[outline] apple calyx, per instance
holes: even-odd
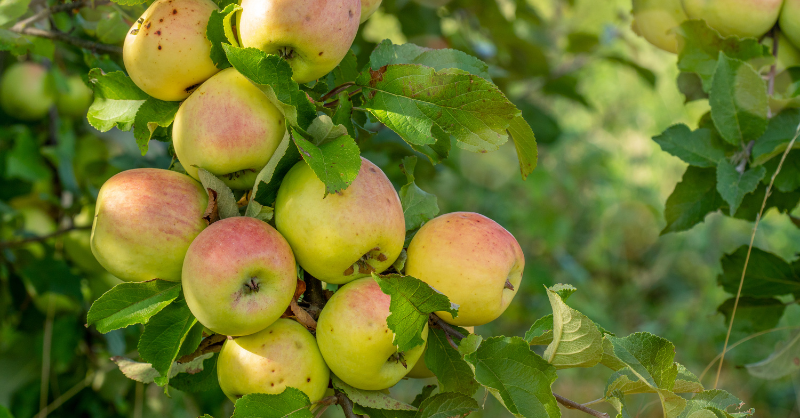
[[[245,294],[256,293],[259,291],[260,287],[257,277],[251,277],[250,280],[244,283],[244,292]]]
[[[404,355],[401,351],[396,353],[392,354],[387,361],[392,362],[399,363],[403,365],[403,367],[407,369],[407,364],[405,360]]]
[[[294,58],[294,53],[295,53],[294,49],[290,47],[285,46],[280,48],[279,47],[278,54],[279,56],[287,60]]]
[[[144,22],[144,20],[141,16],[138,20],[137,18],[137,27],[131,30],[130,33],[130,34],[134,35],[137,35],[141,27]]]
[[[504,289],[515,290],[515,289],[512,283],[507,279],[505,282],[504,287]]]
[[[380,247],[375,247],[365,254],[343,273],[344,276],[351,276],[356,270],[360,274],[369,274],[376,271],[374,267],[367,262],[374,258],[380,262],[387,261],[387,256],[380,252]],[[378,255],[374,255],[377,251]]]

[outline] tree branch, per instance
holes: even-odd
[[[337,404],[338,403],[341,407],[343,411],[346,418],[363,418],[363,416],[353,413],[353,404],[351,400],[344,393],[337,390],[335,393],[338,400]]]
[[[564,397],[555,393],[553,393],[554,396],[559,403],[570,409],[574,409],[579,410],[590,415],[600,418],[610,418],[608,414],[594,410]]]
[[[108,0],[81,0],[83,1],[78,1],[61,4],[46,8],[27,18],[16,23],[11,29],[13,31],[18,32],[29,25],[38,21],[52,14],[79,9],[88,6],[92,6],[92,2],[94,7],[104,5],[111,2]]]
[[[306,290],[303,294],[304,296],[304,300],[310,304],[308,311],[315,319],[318,319],[320,313],[327,302],[327,298],[322,287],[322,282],[305,272],[304,279],[306,286]]]
[[[102,52],[118,54],[122,54],[122,48],[118,46],[103,44],[71,36],[64,33],[44,30],[31,27],[28,27],[16,30],[12,27],[11,31],[22,34],[40,37],[59,41],[96,52]]]
[[[41,236],[33,237],[15,241],[0,242],[0,248],[7,248],[14,247],[30,243],[36,242],[40,242],[63,234],[71,231],[78,230],[87,230],[91,229],[91,226],[74,226],[60,230],[53,233]]]

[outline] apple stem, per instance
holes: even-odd
[[[434,325],[444,330],[446,334],[451,335],[460,339],[466,338],[466,336],[441,319],[441,318],[434,314],[430,314],[430,318]]]
[[[340,92],[347,89],[348,88],[355,85],[355,82],[346,82],[334,88],[324,95],[320,97],[319,102],[323,102],[330,98],[335,96]]]
[[[511,291],[515,290],[515,289],[511,282],[507,279],[505,282],[504,287],[506,289],[513,290]]]

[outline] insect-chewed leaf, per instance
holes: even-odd
[[[377,70],[385,65],[398,64],[417,64],[433,68],[438,71],[443,69],[456,68],[489,80],[491,79],[488,70],[488,65],[476,57],[455,49],[438,49],[426,48],[410,43],[395,45],[389,40],[383,40],[372,52],[370,58],[370,69]]]
[[[292,387],[287,387],[284,391],[279,394],[271,394],[255,393],[246,395],[236,401],[232,418],[312,418],[313,416],[309,408],[311,403],[308,397],[304,392]]]
[[[424,191],[415,184],[414,171],[417,160],[414,156],[403,158],[401,167],[406,176],[408,183],[401,187],[399,194],[404,214],[406,229],[408,231],[416,229],[420,227],[426,222],[438,215],[439,209],[436,196]]]
[[[104,333],[136,324],[144,324],[154,315],[160,311],[179,296],[181,287],[180,283],[160,280],[150,280],[152,281],[122,283],[117,285],[105,293],[92,304],[87,316],[87,325],[95,325],[99,332]]]
[[[183,299],[178,298],[151,318],[146,325],[144,331],[141,335],[138,344],[139,355],[161,375],[154,380],[160,386],[166,386],[171,374],[171,370],[184,342],[197,322]]]
[[[318,147],[301,136],[299,132],[293,130],[292,138],[301,156],[318,177],[326,185],[326,194],[333,193],[346,189],[357,177],[361,164],[360,151],[354,140],[346,134]]]
[[[334,375],[331,378],[334,388],[344,392],[350,400],[357,404],[368,408],[384,410],[403,411],[415,411],[417,408],[393,398],[381,391],[365,390],[355,388],[349,385]]]
[[[96,67],[89,72],[88,78],[94,92],[94,101],[88,111],[87,117],[90,124],[101,132],[105,132],[115,127],[127,132],[133,126],[138,109],[151,97],[144,93],[123,71],[117,71],[105,74]]]

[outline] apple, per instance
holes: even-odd
[[[267,328],[255,334],[226,340],[219,355],[217,366],[217,373],[220,386],[223,392],[233,402],[245,395],[252,393],[278,394],[284,391],[286,387],[292,387],[303,391],[313,404],[323,398],[327,390],[330,376],[330,371],[323,359],[315,339],[310,332],[297,322],[289,319],[279,319]]]
[[[297,272],[294,257],[288,243],[275,229],[265,222],[249,217],[232,217],[215,222],[197,236],[188,248],[182,271],[182,285],[187,305],[201,324],[218,334],[237,336],[253,334],[265,329],[278,319],[290,304],[295,291]]]
[[[99,263],[92,252],[91,245],[91,230],[76,229],[63,235],[63,248],[66,256],[77,266],[87,273],[105,273],[106,271]],[[90,205],[86,205],[82,209],[78,216],[74,218],[74,225],[80,227],[91,226],[94,212],[94,206]]]
[[[406,377],[412,378],[416,378],[420,379],[434,377],[434,373],[428,368],[425,362],[425,357],[427,350],[427,344],[426,347],[418,362],[414,366],[411,370],[408,371]],[[474,327],[465,327],[469,332],[470,334],[474,333]]]
[[[103,184],[98,194],[91,236],[91,249],[98,262],[113,275],[125,281],[144,281],[158,278],[169,281],[180,281],[184,257],[192,241],[207,225],[203,217],[208,201],[207,193],[198,182],[183,174],[161,169],[143,168],[128,170],[115,175]]]
[[[677,26],[687,19],[687,17],[680,0],[633,0],[633,8],[632,12],[634,17],[632,27],[635,32],[657,47],[669,52],[678,53],[678,47],[676,35],[672,30]]]
[[[352,184],[345,190],[325,196],[325,185],[304,161],[299,162],[287,173],[278,191],[275,206],[275,225],[290,244],[300,266],[313,276],[328,283],[341,284],[370,275],[373,271],[379,273],[390,267],[402,250],[405,237],[405,224],[403,210],[398,196],[391,183],[381,169],[362,157],[361,169]]]
[[[689,19],[703,19],[712,28],[718,31],[722,36],[755,37],[760,37],[770,30],[778,20],[783,0],[682,0],[683,7]]]
[[[800,0],[784,0],[779,19],[779,23],[781,32],[796,48],[800,48]],[[781,52],[779,48],[779,54]]]
[[[55,101],[55,91],[52,81],[44,67],[31,61],[13,64],[7,68],[0,81],[0,105],[5,113],[15,118],[27,121],[32,121],[40,119],[47,115],[48,111]]]
[[[336,67],[348,52],[357,32],[360,23],[361,7],[359,0],[242,0],[241,5],[243,9],[237,16],[237,27],[239,31],[239,39],[243,47],[252,47],[284,57],[291,65],[293,72],[293,79],[298,83],[306,83],[324,76]]]
[[[86,116],[86,112],[93,100],[93,92],[83,81],[80,76],[74,75],[67,78],[67,84],[68,90],[59,94],[56,99],[56,106],[60,115],[74,118],[81,118]]]
[[[216,175],[232,189],[253,189],[257,175],[268,162],[286,133],[284,116],[263,92],[235,69],[229,68],[216,74],[204,83],[182,103],[175,117],[172,136],[175,153],[188,174],[199,180],[198,168],[203,168]]]
[[[317,326],[317,341],[323,357],[335,375],[351,386],[366,390],[381,390],[393,386],[405,376],[409,369],[414,367],[424,351],[425,344],[413,348],[400,354],[393,342],[394,335],[387,325],[386,320],[390,312],[390,296],[384,293],[372,276],[356,280],[342,287],[330,298],[320,314]],[[427,326],[423,329],[422,338],[427,341],[428,330]]]
[[[211,43],[206,36],[207,23],[212,12],[220,9],[210,0],[156,0],[132,26],[125,39],[123,47],[123,59],[126,70],[134,83],[146,93],[158,99],[168,101],[178,101],[184,99],[203,82],[219,71],[210,58]]]
[[[525,261],[520,245],[510,233],[494,221],[478,213],[456,212],[437,217],[422,226],[408,246],[405,273],[425,282],[448,297],[451,302],[459,305],[458,315],[454,319],[448,312],[436,312],[442,319],[451,324],[461,326],[473,326],[482,325],[495,319],[503,313],[519,289]]]
[[[361,0],[361,8],[360,23],[364,22],[376,11],[381,4],[382,0]]]

